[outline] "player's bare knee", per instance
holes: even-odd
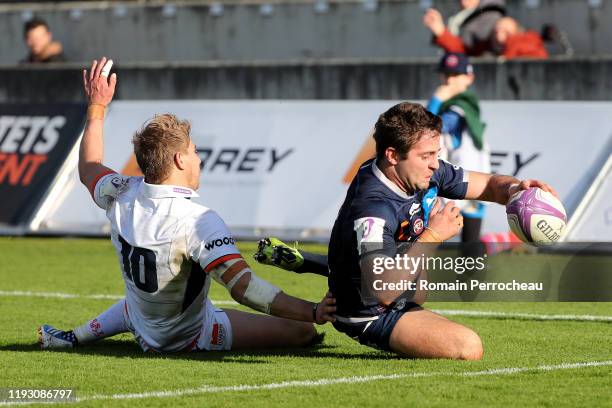
[[[314,325],[311,323],[293,321],[292,324],[292,343],[296,346],[304,346],[310,344],[313,340],[316,335],[316,331]]]
[[[460,345],[460,349],[457,358],[463,360],[478,360],[482,359],[484,351],[481,338],[473,330],[467,329],[464,334],[462,334]]]
[[[310,323],[305,323],[303,326],[303,333],[302,333],[304,340],[303,345],[307,345],[312,343],[313,340],[317,334],[314,324]]]

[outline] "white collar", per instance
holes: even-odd
[[[372,169],[375,176],[387,187],[396,194],[405,199],[411,198],[406,193],[406,192],[400,189],[399,186],[386,177],[382,171],[377,167],[375,158],[372,163]]]
[[[185,198],[198,197],[200,196],[193,190],[187,187],[181,186],[169,185],[153,184],[149,184],[143,181],[140,189],[142,194],[150,198],[170,198],[181,197]]]

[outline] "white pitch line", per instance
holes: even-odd
[[[465,310],[439,309],[441,310],[433,310],[434,312],[445,315],[450,316],[483,317],[494,318],[523,319],[526,320],[545,320],[568,321],[583,321],[606,322],[612,322],[612,316],[594,315],[557,314],[538,314],[514,312],[499,312],[493,311]]]
[[[15,297],[38,297],[49,298],[72,299],[76,298],[95,299],[108,299],[117,300],[122,298],[125,296],[117,295],[96,294],[88,295],[75,294],[52,292],[42,292],[20,291],[0,291],[0,296]]]
[[[480,317],[487,318],[500,318],[511,319],[553,321],[581,321],[604,322],[612,322],[612,316],[598,315],[553,314],[539,314],[515,312],[505,312],[474,310],[436,309],[431,311],[448,316]],[[0,296],[56,298],[63,299],[105,299],[118,300],[123,298],[123,295],[93,294],[88,295],[52,292],[12,291],[4,291],[0,290]],[[237,302],[229,300],[211,300],[213,304],[220,305],[238,305]]]
[[[114,394],[98,394],[77,398],[76,402],[99,400],[124,400],[154,398],[165,398],[214,393],[241,392],[290,388],[327,386],[339,384],[356,384],[387,380],[395,380],[411,378],[444,377],[473,377],[486,376],[509,375],[527,372],[547,372],[571,369],[576,369],[607,366],[612,366],[612,360],[600,361],[574,363],[563,363],[555,365],[544,365],[533,367],[515,367],[497,368],[479,371],[449,372],[428,372],[401,374],[375,375],[332,378],[326,378],[315,380],[308,380],[286,381],[277,383],[257,384],[243,384],[231,386],[213,386],[205,385],[201,387],[166,391],[155,391],[140,393]],[[0,402],[0,405],[16,405],[21,403],[5,402]]]

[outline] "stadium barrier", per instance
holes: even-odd
[[[249,99],[334,100],[385,100],[429,98],[441,81],[436,70],[439,58],[417,60],[408,58],[393,60],[368,59],[348,60],[300,60],[285,62],[276,61],[260,62],[210,61],[187,63],[128,63],[113,56],[119,84],[115,100]],[[483,100],[560,100],[609,101],[612,90],[612,82],[605,78],[612,78],[612,56],[592,58],[555,58],[547,60],[513,60],[504,62],[491,59],[473,59],[476,79],[473,89]],[[60,64],[15,66],[0,65],[0,103],[30,103],[83,102],[80,73],[87,63]]]
[[[326,240],[351,178],[358,166],[374,153],[370,131],[379,114],[389,108],[395,101],[117,101],[110,106],[105,129],[105,163],[124,174],[139,174],[132,152],[131,137],[134,131],[156,112],[172,112],[192,122],[192,136],[203,162],[199,202],[219,212],[237,236],[253,238],[269,232],[302,239]],[[486,135],[492,150],[491,164],[494,172],[545,180],[556,188],[570,215],[581,200],[601,166],[601,153],[612,138],[612,103],[542,102],[489,102],[483,102],[483,116],[488,124]],[[71,171],[51,185],[34,218],[26,227],[29,232],[44,233],[105,234],[109,232],[104,213],[94,205],[86,189],[78,182],[76,144],[64,163]],[[504,207],[491,204],[487,210],[483,233],[508,231]],[[603,233],[582,236],[586,241],[612,241],[612,225],[608,225]]]

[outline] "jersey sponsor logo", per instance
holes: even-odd
[[[190,195],[192,194],[191,190],[178,187],[174,187],[173,190],[173,192],[179,193],[181,194]]]
[[[368,244],[367,247],[368,251],[382,248],[385,220],[377,217],[365,217],[354,220],[354,230],[357,236],[357,245],[359,254],[361,255],[363,244]]]
[[[210,251],[216,247],[220,247],[226,245],[234,245],[235,241],[233,237],[224,237],[222,238],[216,239],[205,243],[205,248]]]
[[[226,335],[225,330],[225,326],[222,324],[218,323],[214,323],[213,326],[211,337],[211,345],[215,345],[220,346],[224,344]]]
[[[424,228],[424,222],[422,218],[416,218],[413,222],[413,230],[414,234],[419,235],[423,232]]]
[[[363,217],[365,218],[360,218],[354,221],[354,229],[357,233],[358,241],[363,242],[382,242],[385,223],[386,223],[384,219],[379,218],[375,217]]]

